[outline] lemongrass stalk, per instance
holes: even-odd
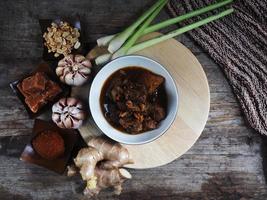
[[[144,49],[157,44],[166,40],[177,36],[181,34],[191,30],[197,28],[210,22],[214,21],[227,15],[232,13],[234,11],[231,7],[231,9],[228,9],[216,15],[211,16],[199,21],[186,26],[178,29],[169,33],[165,35],[160,36],[149,40],[135,45],[130,48],[126,54],[132,54],[136,52]],[[106,56],[105,61],[106,62],[110,61],[108,59],[114,58],[110,56],[112,55],[108,53],[109,57],[107,57]],[[102,58],[101,57],[103,56],[100,56],[96,59],[103,60],[105,60]]]
[[[143,35],[159,30],[166,27],[180,22],[193,17],[210,11],[226,5],[234,1],[232,0],[227,0],[223,1],[216,3],[213,4],[199,9],[194,11],[192,11],[183,15],[170,19],[164,21],[154,25],[152,25],[146,28],[142,34]]]
[[[112,34],[114,35],[109,35],[103,36],[97,39],[97,46],[102,47],[108,46],[110,42],[117,34]]]
[[[148,47],[152,46],[169,39],[177,36],[190,30],[195,29],[201,26],[216,20],[232,13],[234,9],[232,8],[231,8],[212,16],[211,16],[199,21],[186,26],[173,31],[165,35],[160,36],[146,41],[141,43],[137,44],[130,48],[127,54],[131,54],[144,49]]]
[[[112,34],[114,35],[110,35],[102,37],[98,39],[97,40],[97,44],[99,47],[103,46],[107,46],[110,42],[116,35],[117,34]]]
[[[149,25],[162,9],[166,4],[167,2],[167,0],[163,0],[165,1],[151,14],[139,28],[125,43],[120,49],[113,54],[112,59],[114,59],[118,57],[126,54],[130,48],[134,45],[137,40],[141,35],[143,32]]]
[[[119,49],[124,43],[133,33],[138,26],[151,15],[154,11],[155,10],[165,1],[163,0],[158,0],[154,5],[141,16],[137,19],[138,20],[122,32],[115,36],[110,42],[108,47],[108,51],[111,53],[113,53]]]
[[[112,54],[105,54],[98,56],[95,60],[96,65],[102,65],[106,63],[111,60]]]
[[[221,7],[233,2],[233,0],[227,0],[223,1],[216,3],[213,4],[188,13],[181,16],[176,17],[171,19],[166,20],[157,24],[150,26],[145,29],[141,35],[144,35],[152,32],[157,31],[168,26],[178,23],[182,21],[190,18],[210,11]],[[117,35],[120,34],[119,32],[118,34],[105,36],[98,39],[97,42],[98,46],[107,46],[112,39]]]

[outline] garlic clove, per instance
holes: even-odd
[[[73,84],[74,82],[73,75],[70,73],[66,73],[65,77],[64,78],[65,83],[69,85],[75,85]]]
[[[82,125],[82,121],[80,120],[75,120],[73,124],[73,128],[76,129],[77,129]]]
[[[92,67],[92,65],[90,61],[86,59],[86,61],[85,59],[82,63],[83,65],[88,67]]]
[[[83,77],[82,75],[78,73],[78,75],[77,73],[74,80],[73,78],[74,83],[73,84],[77,86],[79,86],[83,84],[88,80],[84,79],[84,75]]]
[[[65,127],[68,128],[69,128],[73,127],[74,129],[74,124],[71,118],[70,117],[66,117],[66,118],[63,122]]]
[[[56,114],[52,115],[52,120],[55,121],[59,121],[60,119],[60,115],[59,114]]]
[[[75,118],[80,119],[84,119],[85,117],[85,113],[82,113],[80,112],[76,114],[75,117]]]
[[[54,104],[52,108],[52,112],[55,113],[61,113],[62,111],[60,107],[55,104]]]
[[[86,67],[84,67],[80,69],[80,73],[87,75],[89,75],[91,73],[91,69]]]
[[[74,61],[79,63],[83,62],[86,58],[84,56],[80,55],[75,55],[74,57]]]
[[[64,68],[60,66],[56,68],[56,72],[57,76],[61,76],[63,74]]]

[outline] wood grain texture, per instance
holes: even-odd
[[[192,147],[204,129],[208,116],[210,104],[210,94],[207,79],[202,67],[193,54],[183,45],[174,39],[170,39],[166,41],[138,52],[136,54],[148,57],[162,64],[171,74],[176,84],[179,95],[179,106],[176,118],[169,129],[159,138],[146,144],[140,145],[125,145],[134,161],[134,164],[127,165],[128,168],[139,169],[152,168],[168,164],[182,155],[190,148]],[[88,143],[89,136],[102,135],[101,131],[94,127],[95,123],[90,119],[79,129],[81,134]],[[76,87],[72,89],[72,96],[77,97],[83,96],[83,101],[88,102],[88,96],[90,85],[88,84],[82,88]],[[152,33],[145,36],[140,40],[147,40],[158,36],[160,33]],[[97,47],[88,53],[87,57],[94,57],[95,49],[100,49]],[[100,51],[97,56],[102,55]],[[88,91],[84,91],[86,87]]]
[[[14,1],[0,0],[0,71],[0,196],[0,200],[49,199],[82,199],[81,193],[84,186],[79,177],[69,178],[63,177],[38,167],[21,162],[18,158],[31,133],[32,121],[28,119],[23,107],[9,89],[8,84],[33,68],[40,60],[42,53],[41,37],[37,18],[53,18],[59,15],[70,15],[74,13],[79,13],[85,22],[87,41],[92,41],[105,33],[113,33],[118,31],[126,25],[131,23],[137,16],[151,4],[152,0],[147,1],[139,0],[115,0],[111,1],[97,0],[60,0],[56,1],[48,0],[20,0]],[[141,170],[130,170],[133,175],[133,179],[125,183],[122,195],[118,197],[111,194],[109,190],[101,193],[98,199],[127,199],[131,200],[140,199],[232,199],[267,199],[267,189],[264,176],[264,169],[266,169],[267,141],[266,137],[262,137],[248,127],[243,119],[239,106],[227,82],[218,66],[186,35],[176,38],[187,46],[195,55],[203,66],[208,78],[211,95],[211,103],[209,119],[201,136],[192,148],[180,158],[165,166],[153,169]],[[163,11],[157,20],[162,20],[168,17]]]

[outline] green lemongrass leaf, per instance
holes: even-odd
[[[195,29],[201,26],[216,20],[232,13],[234,10],[235,9],[231,8],[212,16],[211,16],[199,21],[183,27],[173,31],[165,35],[160,36],[146,41],[135,45],[136,46],[131,47],[127,53],[127,54],[131,54],[144,49],[148,47],[152,46],[169,39],[177,36],[190,30]]]
[[[157,31],[168,26],[178,23],[185,20],[202,14],[218,8],[226,5],[234,1],[232,0],[227,0],[223,1],[216,3],[213,4],[199,9],[174,18],[166,20],[157,24],[149,26],[150,27],[146,28],[142,34],[143,35],[156,31]]]
[[[184,15],[175,17],[176,18],[169,19],[154,25],[152,25],[146,28],[141,35],[144,35],[152,32],[157,31],[161,29],[180,22],[182,21],[190,18],[210,11],[221,7],[233,2],[233,0],[223,0],[225,1],[218,2],[213,4],[185,14]],[[109,42],[117,35],[121,33],[117,33],[117,34],[105,36],[98,39],[97,42],[98,46],[106,46],[110,43]]]
[[[158,0],[154,5],[141,16],[137,19],[138,20],[122,32],[115,36],[110,42],[108,47],[108,51],[111,53],[113,53],[119,49],[124,43],[133,33],[138,26],[152,14],[150,13],[152,13],[166,0]]]
[[[120,49],[113,54],[112,59],[117,58],[117,57],[125,55],[127,52],[134,44],[141,35],[143,32],[149,25],[162,9],[166,4],[167,2],[167,0],[164,0],[164,2],[148,17],[140,27],[125,43]]]

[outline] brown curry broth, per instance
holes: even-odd
[[[113,121],[112,122],[108,116],[110,112],[108,111],[109,104],[116,104],[110,99],[109,94],[110,90],[111,91],[113,84],[112,86],[112,81],[122,75],[120,71],[124,71],[129,78],[129,80],[133,80],[137,77],[142,73],[147,72],[158,75],[148,70],[141,67],[135,66],[129,66],[116,71],[111,75],[109,77],[105,82],[101,90],[100,101],[101,108],[103,115],[104,113],[105,118],[109,123],[110,125],[118,130],[126,133],[131,134],[131,133],[126,132],[124,128],[119,124],[119,122],[115,124]],[[160,105],[163,106],[164,109],[167,113],[167,96],[165,88],[163,83],[157,88],[153,94],[149,95],[149,99],[150,101],[159,102]],[[141,133],[145,131],[143,131],[138,133],[137,134]]]

